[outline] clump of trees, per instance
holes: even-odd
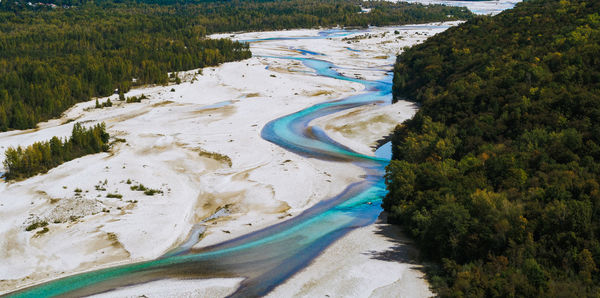
[[[110,97],[107,101],[101,104],[99,103],[98,99],[96,99],[95,104],[95,108],[97,109],[101,109],[107,107],[112,107],[113,104],[112,103],[110,99]]]
[[[422,107],[415,117],[397,128],[393,136],[393,160],[387,168],[386,181],[389,191],[383,204],[392,222],[402,224],[421,248],[425,256],[439,264],[430,271],[431,281],[442,296],[504,297],[510,296],[543,297],[596,297],[600,289],[600,77],[600,1],[533,0],[518,4],[515,8],[494,17],[479,17],[436,36],[400,55],[395,66],[394,99],[407,98],[417,100]]]
[[[224,62],[248,59],[251,55],[248,45],[226,39],[206,39],[208,33],[324,26],[360,26],[439,21],[468,17],[470,13],[466,9],[441,6],[427,6],[397,3],[326,0],[251,1],[247,0],[225,1],[130,1],[51,1],[59,5],[56,9],[45,5],[31,5],[26,1],[0,1],[0,130],[32,128],[39,122],[59,115],[75,103],[109,95],[118,89],[120,96],[136,85],[169,83],[168,73],[218,65]],[[360,14],[360,4],[374,7],[369,14]]]
[[[89,128],[85,128],[79,123],[75,123],[70,138],[64,140],[57,137],[53,137],[48,141],[36,142],[24,148],[20,147],[15,148],[9,147],[5,152],[5,159],[3,163],[6,170],[6,180],[21,179],[30,177],[40,173],[44,173],[53,168],[63,163],[85,155],[106,151],[109,149],[109,135],[106,131],[104,122]]]
[[[129,97],[125,99],[126,103],[138,103],[142,101],[140,100],[147,99],[147,98],[143,93],[141,96],[137,97],[135,96]]]

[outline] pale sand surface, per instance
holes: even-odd
[[[180,74],[184,82],[178,85],[146,87],[130,91],[127,96],[146,94],[150,99],[128,105],[111,95],[114,107],[93,110],[94,101],[80,103],[69,110],[60,118],[41,123],[37,129],[0,133],[0,160],[8,146],[24,146],[56,136],[63,137],[70,135],[74,119],[86,126],[104,121],[112,138],[122,138],[126,142],[117,142],[110,151],[73,160],[43,174],[18,182],[0,183],[0,293],[78,272],[156,258],[186,241],[194,225],[201,223],[207,228],[196,248],[218,243],[276,223],[299,213],[323,199],[336,195],[350,183],[361,179],[362,170],[350,164],[308,159],[289,152],[260,138],[260,131],[268,121],[324,101],[336,99],[363,92],[362,84],[318,77],[298,61],[258,57],[204,69],[201,75],[193,71]],[[352,40],[341,37],[327,39],[263,42],[252,44],[255,56],[284,55],[305,57],[292,49],[299,48],[326,53],[325,59],[341,67],[340,72],[368,79],[382,79],[384,74],[366,68],[388,69],[401,48],[418,42],[444,29],[404,26],[371,29],[369,33],[356,33],[346,38],[360,36]],[[416,108],[410,103],[400,102],[389,107],[369,106],[337,113],[311,123],[323,128],[335,139],[360,152],[372,154],[371,148],[377,139],[391,131],[398,121],[412,116]],[[184,281],[191,292],[206,288],[225,295],[236,289],[239,279],[211,282]],[[385,262],[381,270],[386,276],[397,270],[397,278],[388,280],[391,287],[399,280],[417,280],[421,287],[426,287],[424,280],[403,278],[408,274],[420,275],[419,271],[409,271],[404,263]],[[319,30],[287,30],[289,31],[231,34],[236,40],[277,36],[315,36]],[[164,193],[148,196],[129,188],[140,183]],[[374,226],[358,230],[341,239],[338,245],[343,245],[357,233],[372,234]],[[49,231],[43,234],[41,228],[29,231],[24,228],[37,221],[47,222]],[[227,215],[202,223],[205,218],[227,206]],[[381,250],[389,246],[389,241],[380,240],[381,246],[368,249]],[[108,193],[121,194],[123,198],[107,198]],[[331,255],[328,250],[319,260]],[[312,290],[320,292],[318,283]],[[180,285],[167,286],[163,287],[175,289]],[[362,52],[349,51],[347,46]],[[376,274],[365,277],[377,279]]]
[[[196,280],[184,280],[168,279],[151,282],[145,284],[128,287],[116,291],[90,296],[96,298],[124,297],[131,298],[147,297],[148,298],[157,297],[180,298],[204,298],[223,297],[232,294],[237,289],[238,285],[243,279],[241,278],[214,278],[216,279]]]
[[[433,296],[421,270],[421,266],[416,263],[418,253],[397,226],[393,226],[385,223],[385,219],[380,217],[376,223],[353,231],[348,234],[328,248],[307,267],[271,292],[267,297],[428,297]]]

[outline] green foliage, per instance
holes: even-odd
[[[466,9],[441,6],[427,7],[404,3],[371,2],[328,0],[244,1],[52,1],[60,6],[52,10],[45,5],[29,5],[25,1],[0,1],[0,102],[0,130],[32,128],[40,121],[58,116],[75,103],[112,94],[118,88],[119,100],[125,100],[124,93],[135,85],[168,83],[167,73],[218,65],[224,62],[241,60],[251,57],[249,45],[225,39],[206,39],[206,33],[328,26],[364,26],[438,21],[469,17],[470,13]],[[368,15],[360,13],[360,4],[374,8]],[[174,81],[180,83],[178,76]]]
[[[158,189],[154,189],[145,187],[143,184],[140,184],[136,185],[132,185],[130,188],[131,190],[136,191],[140,191],[144,193],[145,195],[152,196],[155,194],[163,194],[163,191]]]
[[[44,221],[36,221],[27,226],[25,230],[27,231],[31,231],[37,229],[41,227],[46,227],[48,224],[48,222]]]
[[[107,101],[101,104],[99,103],[98,99],[96,99],[95,104],[95,108],[98,109],[104,108],[107,107],[112,107],[113,104],[112,103],[110,99],[110,97]]]
[[[130,187],[131,190],[136,191],[144,191],[148,189],[142,184],[138,184],[140,185],[134,185]]]
[[[64,140],[54,137],[48,141],[36,142],[24,148],[18,147],[17,148],[9,147],[5,152],[5,159],[3,163],[6,170],[6,180],[29,178],[39,173],[44,173],[53,168],[63,163],[82,156],[109,150],[108,149],[109,134],[105,131],[105,123],[99,124],[87,129],[83,127],[80,123],[75,123],[73,127],[72,134],[69,139]],[[76,188],[75,192],[80,193],[82,189]]]
[[[393,160],[388,167],[385,178],[389,191],[383,205],[391,221],[404,225],[428,258],[438,262],[438,268],[431,273],[432,283],[442,296],[504,297],[509,296],[581,297],[596,296],[600,289],[600,272],[597,265],[600,261],[600,58],[600,1],[533,0],[518,4],[516,8],[492,17],[478,17],[429,39],[425,43],[407,50],[398,57],[395,67],[393,92],[395,100],[408,97],[421,103],[421,108],[414,118],[397,127],[393,136]]]
[[[127,97],[126,102],[127,103],[137,103],[141,102],[142,99],[145,98],[143,95],[140,97],[133,96],[131,97]]]
[[[163,191],[155,189],[146,189],[144,192],[144,194],[149,196],[153,196],[153,195],[158,193],[161,194],[163,193]]]
[[[215,152],[212,152],[206,151],[200,148],[198,148],[199,155],[202,157],[210,158],[220,162],[226,164],[230,167],[232,166],[232,162],[231,158],[226,155]]]
[[[174,82],[176,84],[180,84],[181,82],[181,80],[178,74],[179,73],[173,72],[175,73],[171,73],[169,77],[170,82]]]
[[[248,45],[224,39],[213,40],[204,38],[205,30],[199,23],[197,16],[181,13],[174,7],[116,4],[106,7],[90,3],[80,7],[47,11],[0,11],[0,102],[0,130],[31,128],[39,121],[58,116],[72,104],[92,98],[110,95],[118,88],[120,96],[134,85],[151,84],[167,84],[167,71],[185,70],[217,65],[223,62],[245,59],[251,56]]]

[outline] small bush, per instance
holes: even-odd
[[[205,151],[201,149],[199,149],[199,155],[202,157],[213,159],[226,164],[231,168],[232,164],[231,158],[226,155],[220,154],[220,153]]]
[[[140,185],[134,185],[130,187],[131,190],[136,191],[144,191],[148,189],[142,184],[138,184]]]
[[[153,196],[153,195],[158,193],[161,194],[163,193],[163,191],[155,189],[146,189],[144,192],[144,194],[149,196]]]
[[[31,231],[36,229],[40,227],[44,227],[48,225],[49,224],[45,221],[37,221],[27,226],[25,230],[27,231]]]
[[[145,187],[143,184],[138,184],[140,185],[134,185],[129,188],[133,191],[139,191],[144,192],[145,195],[152,196],[155,194],[163,194],[163,191],[158,189],[154,189]]]
[[[135,97],[137,96],[130,97],[126,99],[126,103],[138,103],[142,101],[140,100],[147,98],[143,95],[140,97]]]

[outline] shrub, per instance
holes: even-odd
[[[32,223],[28,226],[27,226],[25,230],[27,231],[31,231],[36,229],[40,227],[46,227],[48,224],[48,222],[44,221],[37,221]]]

